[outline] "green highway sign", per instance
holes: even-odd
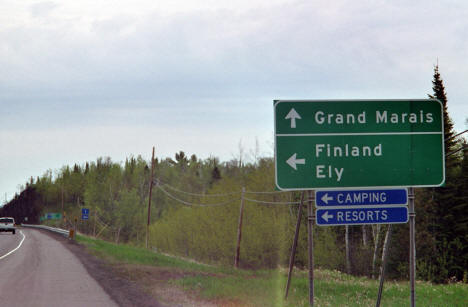
[[[445,180],[443,118],[442,104],[433,98],[422,100],[337,100],[333,101],[305,100],[300,101],[288,100],[274,100],[275,130],[275,167],[276,187],[281,190],[296,190],[325,188],[390,187],[431,187],[443,185]]]
[[[62,214],[60,213],[46,213],[44,217],[44,219],[48,220],[53,219],[62,219]]]

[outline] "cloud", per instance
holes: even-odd
[[[2,34],[4,40],[17,55],[15,61],[2,63],[13,78],[4,78],[3,82],[28,83],[33,92],[45,88],[56,89],[66,87],[73,91],[104,94],[113,99],[127,92],[137,92],[143,96],[151,97],[157,92],[195,90],[208,93],[229,93],[240,89],[254,94],[275,88],[285,88],[294,90],[316,84],[322,87],[334,81],[335,87],[349,88],[358,74],[361,82],[375,88],[373,81],[377,78],[397,82],[399,77],[403,86],[407,83],[405,76],[413,80],[429,62],[435,61],[436,53],[447,54],[453,39],[446,30],[455,32],[459,29],[443,15],[436,21],[413,10],[389,4],[379,6],[341,1],[337,4],[300,2],[294,5],[287,4],[239,13],[227,10],[188,11],[168,16],[154,10],[141,15],[121,14],[89,20],[84,17],[72,19],[52,17],[54,25],[28,24],[18,29]],[[452,11],[458,17],[463,17]]]
[[[59,6],[57,3],[50,1],[43,1],[41,2],[35,3],[31,5],[30,9],[32,17],[44,17],[50,14],[53,10]]]
[[[454,80],[463,80],[468,73],[468,67],[459,65],[468,50],[468,45],[462,36],[467,26],[467,11],[456,5],[448,7],[436,3],[426,4],[421,3],[409,4],[405,2],[341,1],[331,3],[324,1],[297,1],[293,3],[279,1],[266,7],[256,3],[241,10],[222,3],[212,9],[205,7],[175,10],[173,6],[141,8],[147,3],[139,2],[127,9],[110,7],[106,11],[102,2],[71,10],[70,5],[57,7],[51,2],[41,2],[36,6],[49,8],[48,15],[0,31],[0,63],[4,72],[0,78],[0,95],[4,101],[28,100],[43,103],[52,101],[76,105],[121,104],[160,100],[182,105],[195,99],[260,98],[380,98],[423,97],[430,89],[433,64],[440,58],[443,71],[455,76]],[[457,84],[457,91],[463,91],[462,87]],[[457,99],[463,95],[454,93]]]
[[[433,67],[438,58],[449,100],[449,110],[459,130],[463,128],[467,112],[466,107],[468,68],[466,64],[468,20],[468,6],[465,1],[432,2],[422,1],[282,1],[247,0],[243,1],[150,1],[144,0],[122,1],[106,1],[26,2],[9,0],[0,3],[0,113],[3,133],[21,138],[25,143],[17,144],[8,137],[12,150],[0,156],[22,152],[27,143],[37,144],[29,136],[35,136],[43,143],[57,144],[57,151],[64,151],[76,143],[58,141],[79,139],[79,132],[89,133],[88,140],[80,140],[80,145],[90,156],[69,153],[66,161],[54,156],[62,164],[108,154],[139,153],[156,144],[168,155],[180,149],[195,153],[208,152],[229,158],[242,137],[244,141],[258,136],[261,142],[269,141],[273,127],[272,99],[424,98],[431,92]],[[116,145],[100,142],[95,132],[119,135],[112,137]],[[55,166],[47,156],[37,152],[42,169]],[[59,135],[60,130],[69,135]]]

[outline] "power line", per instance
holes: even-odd
[[[162,185],[174,191],[184,194],[193,196],[204,197],[222,197],[235,195],[239,195],[240,193],[241,192],[236,192],[221,194],[203,194],[188,192],[178,189],[166,183],[162,183]],[[162,182],[158,180],[156,184],[160,184]]]
[[[222,203],[210,204],[200,204],[188,202],[180,199],[171,194],[159,185],[156,185],[156,187],[162,191],[165,195],[174,200],[188,206],[199,206],[204,207],[217,206],[221,206],[229,204],[235,201],[237,201],[240,199],[232,199],[228,201]]]
[[[251,202],[263,204],[276,205],[289,205],[300,204],[300,201],[292,202],[285,202],[269,201],[265,201],[252,199],[244,197],[244,199]]]
[[[181,193],[187,195],[201,197],[207,197],[211,196],[216,197],[223,197],[235,195],[239,195],[240,192],[227,193],[223,194],[202,194],[187,192],[176,188],[166,183],[162,183],[158,178],[156,186],[165,194],[172,199],[189,206],[220,206],[228,204],[234,201],[239,200],[239,198],[234,199],[226,202],[213,204],[200,204],[185,201],[173,195],[163,188],[168,188],[176,192]],[[249,198],[244,197],[245,200],[255,203],[263,204],[276,205],[295,205],[301,203],[298,201],[293,202],[289,201],[287,202],[269,201],[265,201]],[[255,191],[245,191],[246,194],[273,194],[289,192],[290,191],[261,191],[257,192]]]
[[[291,191],[245,191],[246,194],[271,194],[286,193]]]

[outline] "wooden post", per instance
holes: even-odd
[[[237,239],[236,252],[234,266],[235,264],[235,268],[239,268],[240,248],[242,233],[243,211],[244,209],[244,201],[245,187],[242,187],[241,199],[240,210],[238,225]]]
[[[149,229],[151,213],[151,202],[152,194],[153,182],[154,164],[154,160],[155,148],[154,145],[152,150],[151,169],[151,173],[149,191],[148,210],[147,216],[146,235],[146,248],[150,247],[149,246]]]
[[[285,299],[287,299],[289,290],[292,273],[295,257],[298,239],[302,217],[302,211],[305,192],[304,190],[301,195],[300,205],[299,206],[295,232],[292,249],[291,251],[289,265],[289,269],[287,282],[285,295]]]
[[[315,194],[313,190],[309,190],[308,193],[308,245],[309,267],[309,305],[313,307],[314,301],[314,257],[313,252],[314,254],[313,239],[313,227],[315,215],[314,210]]]
[[[64,224],[63,218],[64,216],[64,192],[63,185],[63,181],[62,179],[61,192],[61,203],[62,219],[62,224]]]
[[[75,239],[77,232],[77,226],[78,220],[76,216],[74,219],[74,232],[73,239]]]

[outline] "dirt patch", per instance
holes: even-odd
[[[113,265],[114,269],[117,274],[138,284],[143,288],[146,293],[150,293],[150,296],[157,297],[159,301],[168,306],[193,307],[201,307],[232,306],[212,302],[207,300],[200,299],[195,292],[184,291],[178,286],[170,283],[170,281],[190,276],[209,275],[211,274],[196,272],[185,272],[181,270],[149,266],[126,264],[119,264],[117,265]]]

